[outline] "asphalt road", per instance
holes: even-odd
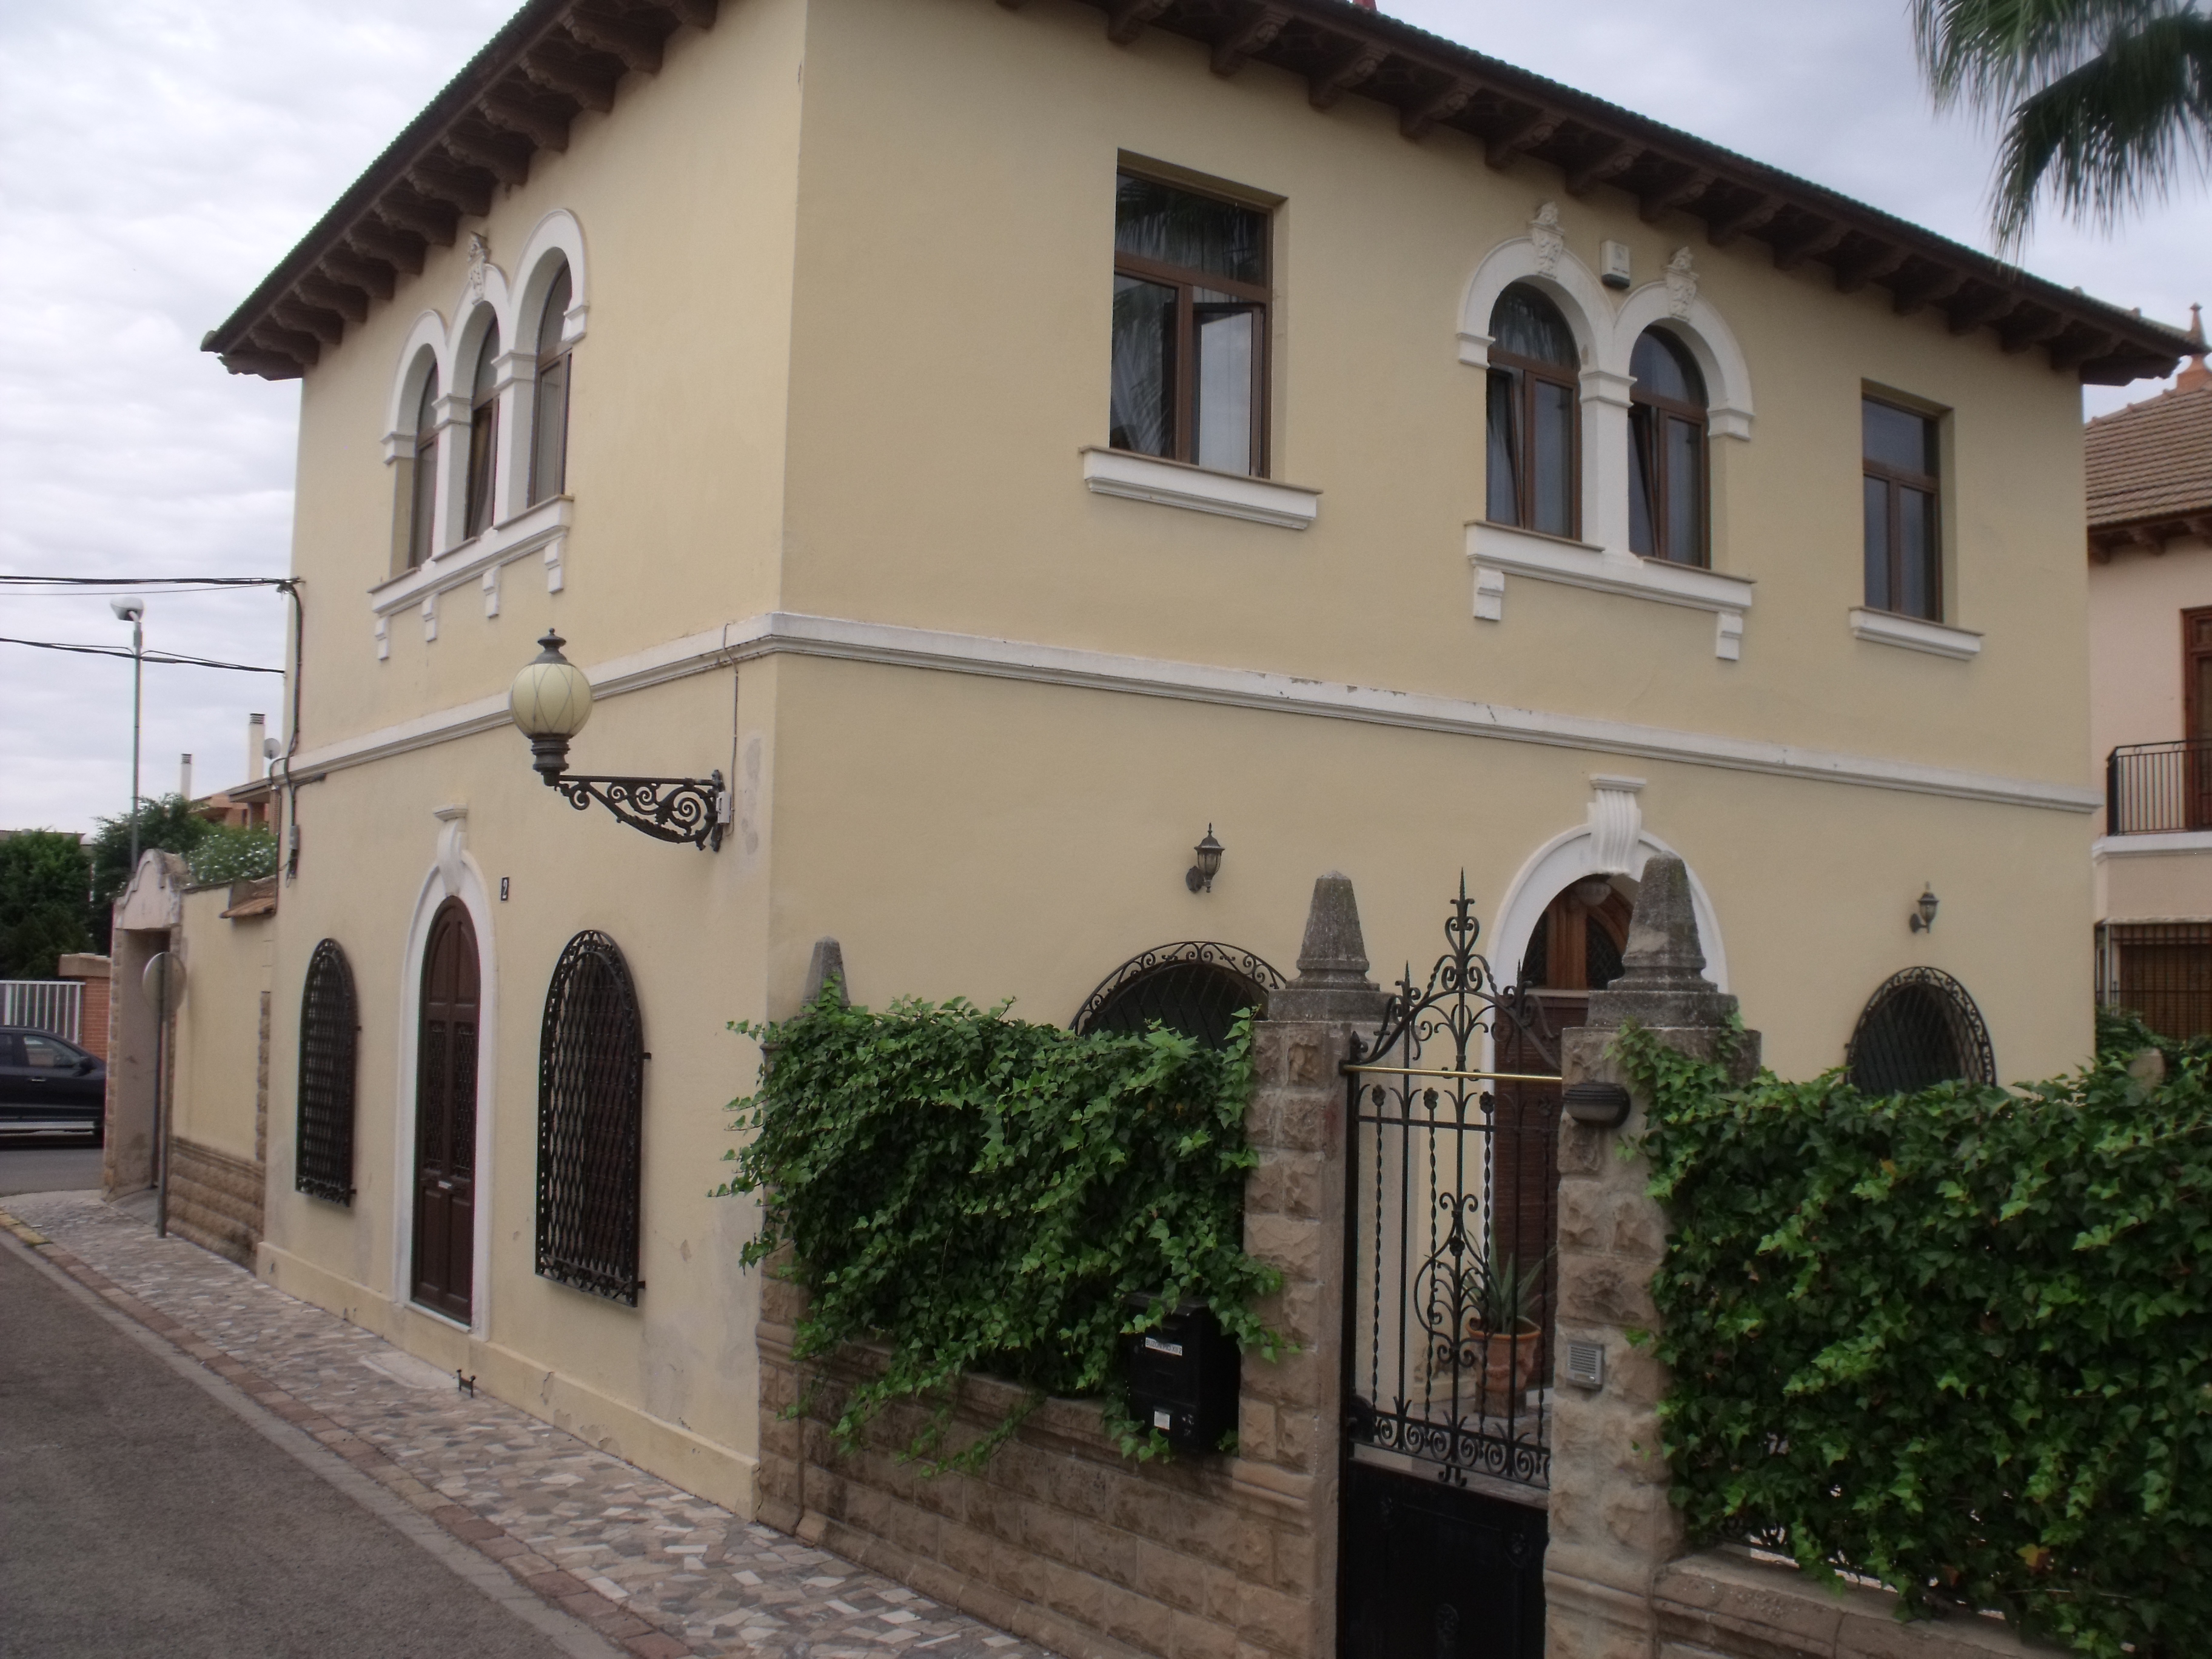
[[[198,1370],[33,1266],[12,1240],[0,1240],[0,1654],[13,1659],[567,1659],[613,1653],[602,1638],[514,1587],[530,1610],[519,1613],[462,1575],[468,1560],[508,1585],[507,1575],[440,1534],[429,1549],[359,1503],[280,1442],[256,1424],[276,1422],[251,1406],[246,1418],[194,1376]],[[340,1463],[318,1446],[309,1456]]]
[[[85,1135],[52,1139],[0,1134],[0,1195],[52,1191],[85,1191],[100,1187],[103,1151]]]

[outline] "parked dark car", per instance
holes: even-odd
[[[21,1027],[0,1027],[0,1133],[64,1131],[91,1133],[96,1142],[103,1137],[106,1079],[105,1063],[52,1032]]]

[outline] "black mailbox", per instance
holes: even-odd
[[[1241,1354],[1239,1348],[1204,1303],[1182,1302],[1151,1330],[1122,1338],[1125,1375],[1128,1382],[1131,1412],[1141,1425],[1160,1431],[1176,1449],[1200,1453],[1219,1450],[1222,1439],[1237,1426]],[[1156,1306],[1152,1298],[1134,1296],[1127,1303],[1132,1316]]]

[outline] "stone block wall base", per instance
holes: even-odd
[[[179,1236],[251,1270],[263,1229],[265,1168],[179,1137],[172,1139],[167,1224]]]

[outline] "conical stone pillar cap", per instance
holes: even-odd
[[[1352,881],[1340,872],[1331,872],[1316,878],[1297,963],[1298,976],[1291,987],[1272,994],[1268,1006],[1269,1019],[1367,1022],[1379,1019],[1386,998],[1366,975],[1369,966]]]
[[[1736,1010],[1736,999],[1720,992],[1703,974],[1705,959],[1699,939],[1688,872],[1681,858],[1670,854],[1654,854],[1645,865],[1622,959],[1624,971],[1607,988],[1590,994],[1587,1024],[1611,1028],[1631,1021],[1656,1028],[1723,1025]]]

